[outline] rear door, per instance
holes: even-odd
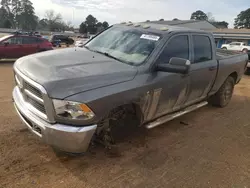
[[[216,59],[216,55],[213,51],[213,46],[212,44],[213,38],[207,35],[199,34],[193,34],[191,35],[192,41],[192,57],[190,71],[189,75],[190,83],[188,91],[188,96],[187,98],[186,105],[189,105],[200,101],[206,98],[208,93],[210,90],[215,80],[217,72],[218,64],[218,63]]]
[[[22,41],[21,37],[17,36],[12,36],[14,37],[11,37],[1,42],[0,46],[1,54],[0,53],[1,57],[0,58],[17,58],[21,57],[21,46]],[[8,43],[6,44],[3,43]]]
[[[23,56],[35,53],[38,51],[39,47],[38,41],[36,37],[32,37],[24,36],[22,38],[22,56]]]

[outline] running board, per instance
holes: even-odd
[[[163,124],[164,123],[165,123],[181,116],[188,113],[200,108],[207,105],[209,103],[207,102],[202,102],[198,104],[196,104],[191,106],[186,108],[186,109],[180,111],[173,114],[168,115],[161,117],[150,123],[146,124],[146,127],[147,129],[151,129]]]

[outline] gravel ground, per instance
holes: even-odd
[[[101,145],[93,148],[83,156],[73,157],[58,153],[48,146],[38,141],[23,125],[15,113],[11,100],[11,93],[13,86],[12,63],[0,64],[0,112],[1,116],[0,121],[0,188],[32,188],[37,187],[59,188],[122,187],[146,187],[150,188],[169,187],[187,187],[198,188],[205,187],[246,188],[250,187],[250,118],[249,114],[250,108],[249,102],[250,92],[250,77],[246,76],[236,88],[232,101],[229,106],[223,109],[208,106],[152,130],[138,133],[124,142],[119,144],[116,152],[107,152]]]

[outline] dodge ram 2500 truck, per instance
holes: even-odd
[[[223,50],[216,51],[213,34],[202,31],[156,24],[133,24],[129,23],[113,25],[86,43],[84,48],[71,48],[39,53],[18,59],[14,65],[14,74],[16,85],[13,91],[14,106],[21,119],[34,134],[51,146],[67,152],[76,153],[81,153],[86,151],[92,141],[96,139],[109,145],[114,143],[120,133],[132,126],[141,126],[150,129],[203,106],[209,103],[215,106],[224,107],[229,103],[233,94],[234,87],[240,80],[245,70],[248,58],[247,54],[233,53],[227,53]]]

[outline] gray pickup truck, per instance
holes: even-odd
[[[119,133],[123,133],[132,127],[140,127],[150,129],[210,103],[215,106],[224,107],[230,102],[235,85],[239,82],[246,68],[248,58],[246,54],[229,54],[223,50],[217,51],[212,34],[204,31],[153,24],[144,25],[128,23],[113,25],[93,38],[82,48],[71,48],[39,53],[18,59],[14,65],[14,74],[16,85],[13,91],[14,106],[21,119],[34,134],[50,145],[63,151],[74,153],[81,153],[87,150],[91,142],[97,140],[108,145],[113,144],[119,137]]]

